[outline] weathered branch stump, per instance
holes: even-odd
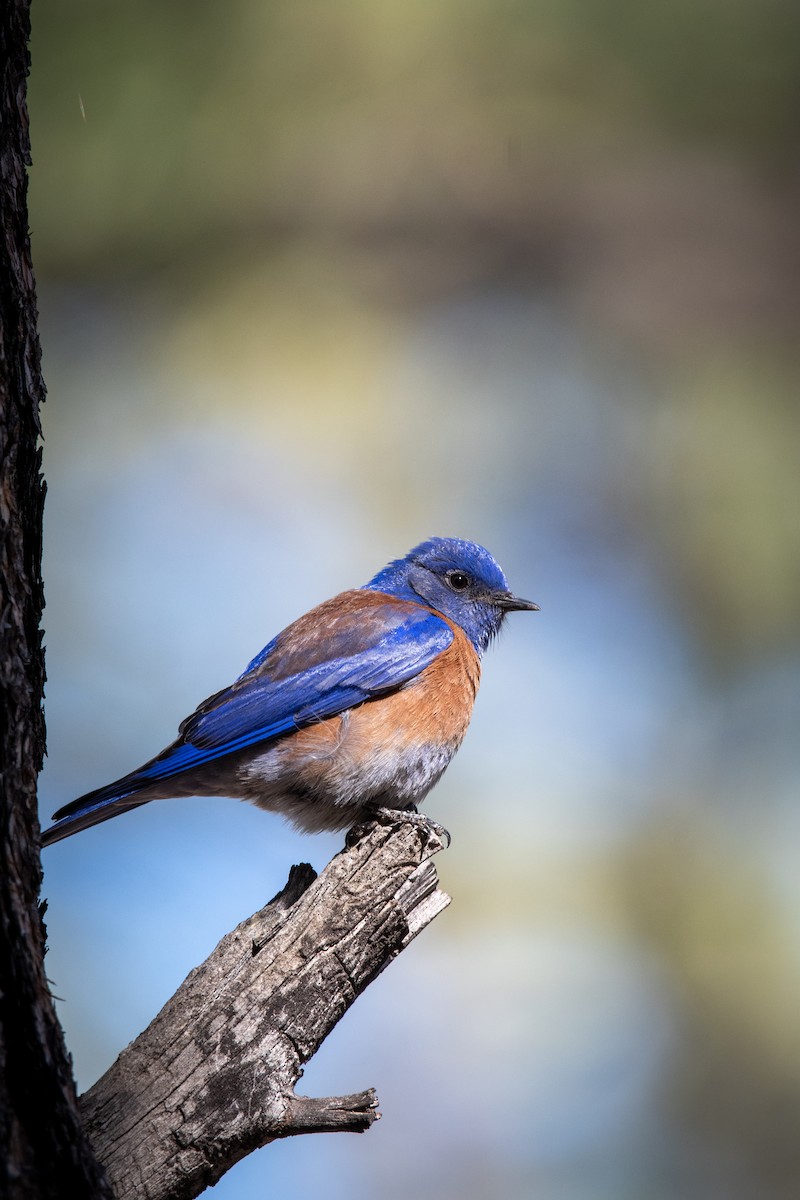
[[[310,865],[293,866],[286,886],[271,902],[224,937],[206,961],[194,969],[159,1014],[80,1101],[89,1137],[119,1200],[187,1200],[215,1182],[238,1160],[274,1139],[301,1133],[332,1131],[364,1132],[379,1116],[374,1090],[318,1100],[294,1094],[303,1067],[357,996],[450,901],[440,889],[431,856],[443,847],[435,835],[411,825],[378,826],[354,837],[317,878]]]

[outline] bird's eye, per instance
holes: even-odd
[[[468,575],[460,571],[452,571],[447,574],[447,580],[452,589],[458,591],[463,591],[469,586],[470,580]]]

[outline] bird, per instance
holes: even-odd
[[[41,839],[46,846],[155,799],[196,796],[229,796],[281,814],[303,832],[337,831],[372,820],[418,824],[448,836],[447,831],[417,809],[458,750],[468,727],[480,679],[482,656],[512,611],[538,611],[539,605],[511,593],[504,573],[487,549],[473,542],[453,537],[431,537],[384,567],[364,586],[343,592],[311,609],[281,632],[256,655],[233,684],[207,698],[180,725],[177,739],[141,767],[59,808]]]

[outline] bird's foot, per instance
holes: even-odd
[[[420,813],[414,807],[407,809],[397,809],[381,806],[370,810],[369,820],[389,825],[404,824],[410,824],[435,836],[442,842],[445,848],[449,848],[452,839],[448,830],[443,826],[428,816]],[[348,833],[348,844],[358,840],[363,834],[365,823],[360,823]]]

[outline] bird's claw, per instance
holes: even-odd
[[[402,809],[395,809],[381,806],[370,811],[370,817],[383,824],[393,825],[400,824],[409,824],[437,837],[443,844],[448,849],[452,840],[449,831],[442,825],[425,814],[419,813],[416,808]]]

